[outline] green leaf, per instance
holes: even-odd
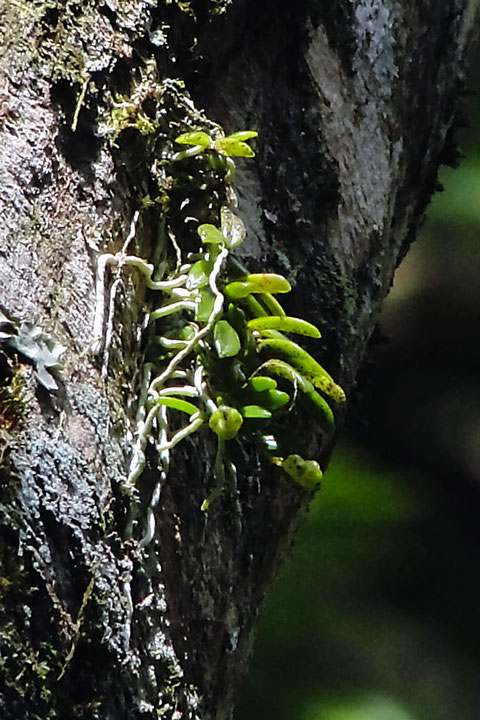
[[[232,357],[238,354],[241,348],[241,345],[239,337],[235,329],[231,326],[229,322],[225,320],[220,320],[215,324],[214,331],[214,342],[217,353],[220,358]]]
[[[199,260],[193,264],[188,273],[186,284],[186,289],[192,289],[204,287],[209,284],[209,278],[212,268],[212,264],[204,260]]]
[[[215,141],[215,150],[220,153],[232,157],[254,157],[255,153],[249,145],[244,142],[228,137],[220,138]]]
[[[206,159],[211,169],[217,174],[224,174],[227,170],[227,164],[228,158],[215,152],[211,152],[206,154]]]
[[[245,299],[248,309],[254,317],[262,317],[268,315],[267,311],[263,305],[254,296],[250,294]],[[261,297],[262,299],[267,296],[263,295]]]
[[[277,382],[273,378],[258,376],[250,379],[250,380],[242,391],[249,402],[271,411],[277,411],[289,402],[290,396],[285,392],[277,389]]]
[[[222,206],[220,211],[221,215],[221,226],[223,235],[226,239],[226,244],[231,250],[241,244],[245,238],[246,232],[245,226],[242,220],[237,216],[226,206]]]
[[[268,409],[272,411],[276,411],[285,406],[290,400],[290,396],[286,392],[279,390],[275,389],[271,389],[262,393],[261,404]]]
[[[185,145],[200,146],[203,148],[212,147],[213,145],[213,140],[207,133],[200,131],[195,132],[190,132],[184,133],[177,137],[175,140],[176,143]]]
[[[251,287],[247,282],[234,281],[226,285],[224,290],[226,295],[233,300],[241,299],[246,297],[252,292]]]
[[[252,292],[257,293],[286,293],[290,291],[291,287],[287,279],[282,275],[271,273],[261,273],[257,274],[250,274],[241,279],[252,287]]]
[[[285,311],[282,306],[277,299],[273,295],[269,293],[265,293],[262,297],[263,302],[270,312],[270,314],[277,316],[282,316],[282,317],[286,315]]]
[[[334,381],[324,368],[307,352],[297,344],[289,340],[283,339],[269,339],[260,341],[257,345],[259,352],[278,359],[284,360],[297,370],[317,388],[337,403],[344,403],[346,398],[343,389],[338,385]]]
[[[312,389],[310,392],[305,393],[304,397],[307,398],[312,413],[322,429],[329,434],[333,432],[335,428],[335,419],[332,410],[324,398],[316,391]]]
[[[202,322],[207,322],[209,319],[212,313],[215,301],[215,296],[209,287],[205,287],[199,290],[198,294],[200,298],[195,310],[195,320]]]
[[[185,400],[179,398],[171,397],[160,397],[157,402],[161,405],[183,412],[191,416],[198,412],[198,408],[191,403]]]
[[[243,141],[241,142],[254,138],[258,136],[258,132],[250,130],[245,131],[239,131],[231,134],[226,137],[230,140]]]
[[[275,359],[271,359],[262,364],[261,369],[266,372],[269,372],[290,382],[294,387],[304,393],[308,393],[313,392],[313,384],[287,363],[281,360]]]
[[[212,224],[201,224],[197,229],[198,234],[200,238],[203,243],[218,244],[225,244],[226,239],[222,232]]]
[[[241,334],[245,334],[246,323],[246,319],[244,311],[236,305],[232,303],[229,303],[227,314],[230,324]]]
[[[271,418],[272,413],[265,408],[258,405],[247,405],[240,408],[240,412],[245,419],[267,419]]]
[[[287,316],[265,316],[267,317],[255,318],[247,322],[248,328],[253,331],[263,332],[261,330],[276,330],[284,332],[295,333],[314,338],[320,338],[322,333],[312,324],[304,320],[298,318]]]
[[[233,282],[226,285],[225,291],[228,296],[233,299],[241,299],[246,297],[252,293],[256,294],[275,293],[285,293],[290,291],[291,287],[287,279],[281,275],[270,273],[261,273],[259,274],[251,274],[244,276]]]
[[[189,341],[194,337],[196,333],[196,327],[192,324],[187,324],[182,327],[178,333],[179,340]]]
[[[277,382],[272,378],[266,376],[262,376],[258,375],[251,378],[248,382],[247,387],[252,390],[256,392],[261,392],[267,390],[275,389],[277,386]]]
[[[268,339],[258,342],[258,348],[260,352],[269,356],[281,359],[287,362],[313,382],[311,377],[319,373],[325,372],[321,366],[317,363],[311,355],[298,345],[292,341],[285,339]]]

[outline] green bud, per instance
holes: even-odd
[[[210,417],[209,422],[209,426],[212,431],[216,433],[221,440],[229,440],[235,438],[244,421],[239,411],[235,408],[225,405],[221,405]]]
[[[323,474],[318,463],[312,460],[304,460],[300,455],[294,454],[289,456],[283,461],[282,466],[285,472],[297,483],[307,490],[312,491],[318,490],[320,486],[320,482],[323,476]]]

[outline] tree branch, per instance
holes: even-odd
[[[158,476],[154,448],[147,447],[147,462],[133,498],[122,493],[132,449],[139,380],[142,371],[145,304],[152,303],[142,279],[133,272],[120,275],[107,379],[90,349],[95,334],[95,264],[101,252],[115,253],[122,247],[135,211],[140,211],[132,253],[161,268],[169,264],[165,216],[186,248],[189,228],[180,232],[179,186],[165,170],[165,151],[185,126],[258,130],[257,158],[236,171],[235,184],[248,233],[240,257],[250,271],[282,272],[294,286],[289,307],[322,328],[321,361],[348,390],[352,385],[395,268],[410,243],[435,185],[439,163],[452,158],[449,138],[463,90],[468,49],[473,37],[477,3],[463,1],[402,3],[340,0],[334,4],[308,0],[297,3],[205,0],[189,3],[112,2],[101,5],[84,2],[11,3],[1,11],[2,37],[1,193],[0,302],[7,312],[40,328],[66,347],[59,391],[53,395],[38,385],[34,363],[2,342],[0,361],[1,522],[0,699],[4,718],[196,718],[222,720],[231,716],[233,692],[248,659],[258,607],[294,535],[310,496],[245,444],[238,449],[237,475],[205,513],[199,508],[214,486],[215,442],[206,430],[177,445],[155,511],[157,533],[152,544],[140,545]],[[325,465],[332,446],[300,415],[298,434]],[[7,424],[4,397],[12,398],[15,377],[26,385]]]

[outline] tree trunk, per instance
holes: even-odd
[[[167,477],[159,474],[154,447],[148,445],[146,465],[133,494],[124,491],[131,455],[146,334],[144,314],[157,300],[133,270],[118,274],[110,345],[102,356],[94,356],[95,266],[102,252],[119,252],[132,229],[128,252],[157,263],[159,238],[174,233],[181,251],[190,246],[191,230],[182,230],[187,173],[170,161],[176,136],[190,128],[214,129],[217,122],[229,133],[252,128],[259,130],[255,160],[238,160],[234,183],[248,236],[237,254],[250,272],[269,271],[285,274],[293,286],[286,309],[320,325],[323,337],[318,350],[308,345],[349,393],[398,261],[407,249],[434,187],[439,164],[456,160],[450,132],[457,119],[477,3],[466,0],[403,2],[301,0],[297,3],[244,0],[148,1],[12,0],[1,7],[1,190],[0,301],[5,315],[0,328],[0,561],[0,705],[3,717],[100,719],[179,718],[223,719],[231,717],[233,693],[247,661],[259,604],[292,540],[310,496],[246,441],[236,444],[238,476],[204,512],[199,507],[213,489],[214,434],[202,430],[174,448]],[[325,467],[332,444],[300,412],[295,421],[311,454]],[[216,188],[213,204],[202,209],[197,185],[191,203],[200,222],[213,222],[224,190]],[[153,541],[139,543],[153,514],[152,494],[160,482]]]

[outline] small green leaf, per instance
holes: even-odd
[[[196,333],[196,329],[194,325],[189,323],[183,326],[180,330],[178,334],[180,340],[189,341],[194,337]]]
[[[281,275],[272,273],[261,273],[257,274],[250,274],[241,279],[243,281],[248,283],[252,288],[251,292],[256,293],[286,293],[290,291],[291,287],[287,279]]]
[[[258,132],[250,130],[245,131],[239,131],[231,134],[227,136],[227,139],[239,141],[243,142],[249,140],[258,136]]]
[[[257,298],[250,294],[245,299],[248,309],[254,317],[263,317],[268,315],[267,311]],[[261,297],[262,299],[266,296],[262,295]]]
[[[251,378],[248,382],[247,387],[252,390],[256,392],[261,392],[267,390],[276,389],[277,383],[274,379],[266,376],[262,376],[258,375]]]
[[[282,317],[286,315],[285,311],[282,306],[279,302],[275,297],[275,296],[269,293],[265,293],[262,297],[263,302],[270,312],[270,314],[277,316],[282,316]]]
[[[283,339],[267,339],[262,341],[257,344],[259,352],[285,361],[295,368],[317,388],[337,403],[344,403],[346,398],[343,389],[338,385],[334,381],[324,368],[307,352],[297,344],[289,340]]]
[[[235,282],[228,283],[225,287],[225,294],[233,300],[241,299],[247,297],[252,291],[250,286],[247,282],[233,281]]]
[[[226,206],[221,206],[221,226],[223,235],[226,239],[226,244],[231,250],[241,244],[245,238],[246,232],[245,226],[242,220],[237,216]]]
[[[188,276],[186,282],[186,289],[192,289],[204,287],[209,284],[209,278],[212,268],[212,264],[204,260],[199,260],[193,264],[188,272]]]
[[[245,419],[267,419],[271,418],[272,413],[265,408],[258,405],[247,405],[240,408],[240,412]]]
[[[248,388],[245,394],[249,402],[255,405],[259,405],[267,410],[275,412],[286,405],[290,401],[290,396],[282,390],[277,390],[273,389],[268,390],[264,390],[261,392],[255,392],[252,390],[248,391]]]
[[[208,153],[206,158],[209,165],[212,170],[217,174],[223,173],[224,175],[227,171],[227,162],[230,159],[226,157],[215,152]]]
[[[157,402],[161,405],[183,412],[191,416],[198,412],[198,408],[191,403],[185,400],[179,398],[171,397],[160,397]]]
[[[196,306],[195,313],[195,319],[200,322],[207,322],[209,319],[212,313],[215,301],[215,296],[209,287],[203,287],[198,292],[199,300]]]
[[[269,372],[282,378],[290,382],[294,387],[304,393],[308,393],[313,391],[313,386],[311,382],[304,377],[296,370],[287,363],[281,360],[275,359],[271,359],[264,362],[260,368],[264,371]]]
[[[226,239],[222,232],[212,224],[201,224],[197,229],[198,235],[200,236],[202,243],[219,244],[225,244]]]
[[[250,379],[246,386],[242,391],[249,402],[262,407],[270,411],[277,411],[289,402],[290,397],[287,393],[276,388],[277,384],[273,378],[258,376]]]
[[[176,143],[185,145],[200,146],[203,148],[212,147],[213,143],[212,139],[207,133],[200,131],[196,132],[190,132],[184,133],[177,137],[175,140]]]
[[[229,322],[225,320],[220,320],[215,324],[214,331],[214,342],[217,353],[220,358],[232,357],[238,354],[241,348],[241,345],[239,337],[235,329],[231,326]]]
[[[232,303],[229,303],[227,315],[230,323],[239,333],[244,333],[246,326],[246,319],[244,311],[236,305]]]
[[[282,332],[295,333],[315,338],[320,338],[322,333],[312,324],[304,320],[298,318],[287,316],[265,316],[267,317],[255,318],[247,322],[247,326],[251,330],[262,332],[262,330],[277,330]]]
[[[316,391],[312,389],[312,390],[304,394],[310,405],[310,409],[315,418],[324,431],[329,434],[333,432],[335,428],[335,419],[332,410],[324,398]]]
[[[250,274],[242,277],[237,281],[228,284],[225,289],[226,293],[233,299],[240,299],[247,296],[251,293],[285,293],[290,291],[291,287],[287,279],[281,275],[270,273],[260,273],[258,274]]]
[[[244,142],[229,137],[216,139],[214,146],[215,150],[220,153],[230,157],[254,157],[255,153],[249,145]]]
[[[275,389],[265,391],[266,392],[262,393],[261,404],[268,409],[272,411],[276,411],[285,406],[290,400],[290,396],[286,392]]]

